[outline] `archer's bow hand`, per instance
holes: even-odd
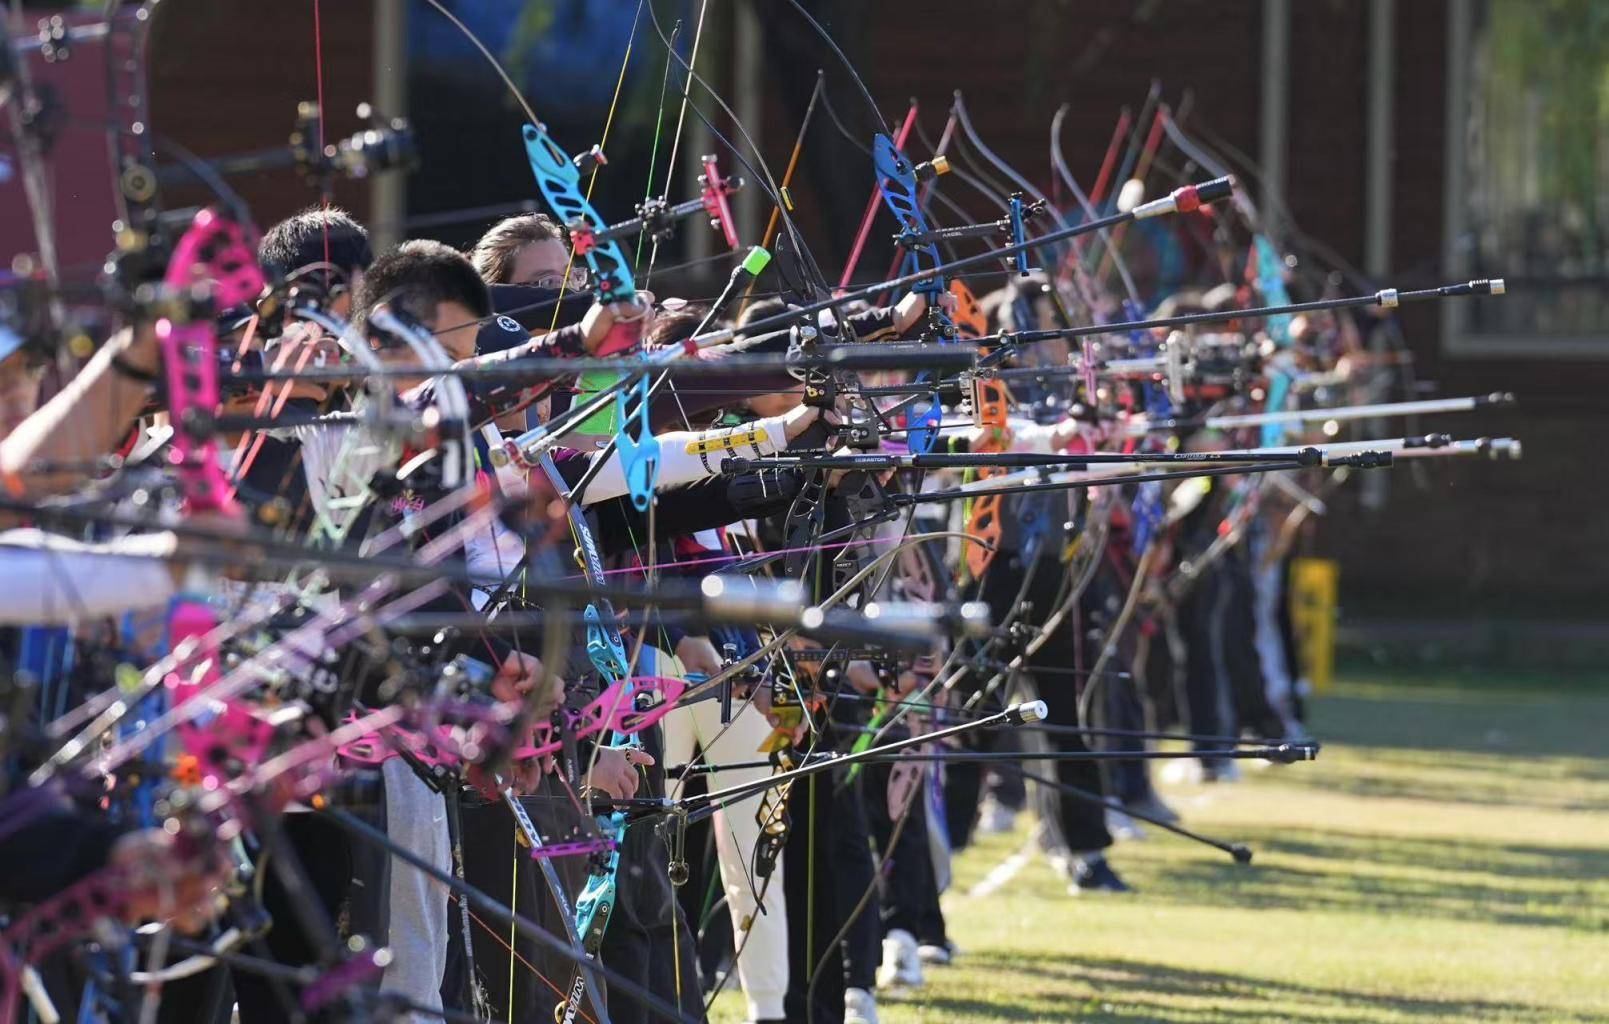
[[[803,435],[822,417],[823,410],[819,407],[800,404],[789,411],[782,417],[785,441],[790,444]],[[836,418],[829,416],[827,419],[829,423],[834,422]]]
[[[596,753],[596,760],[586,779],[587,788],[595,789],[616,800],[628,800],[636,794],[641,778],[638,767],[649,767],[656,763],[654,758],[645,751],[633,748],[611,747],[598,747]]]
[[[584,337],[584,346],[589,356],[600,357],[614,355],[630,351],[638,345],[652,326],[655,307],[652,292],[637,292],[633,299],[592,305],[581,321]]]

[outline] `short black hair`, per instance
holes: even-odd
[[[488,288],[466,256],[446,244],[431,240],[412,240],[400,244],[380,254],[369,267],[354,300],[353,323],[363,325],[370,311],[378,304],[385,303],[422,323],[428,323],[434,315],[436,306],[442,302],[457,302],[478,318],[490,317],[492,310]]]
[[[308,265],[327,261],[349,275],[358,270],[366,270],[374,258],[367,230],[349,214],[339,207],[308,207],[279,222],[265,234],[258,246],[258,261],[271,278],[281,278]]]

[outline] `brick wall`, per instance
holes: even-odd
[[[248,152],[285,144],[294,125],[297,103],[319,95],[312,3],[205,0],[165,0],[156,7],[149,44],[152,125],[201,157]],[[320,4],[326,129],[330,142],[363,128],[354,112],[358,103],[372,98],[372,0]],[[231,181],[263,228],[318,200],[317,192],[292,169],[241,177]],[[368,189],[364,182],[336,181],[334,201],[366,216]],[[208,193],[198,187],[171,189],[165,198],[169,205],[207,201]]]

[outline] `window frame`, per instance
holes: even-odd
[[[1451,281],[1467,280],[1472,272],[1468,249],[1458,244],[1468,227],[1468,122],[1475,61],[1474,44],[1475,0],[1448,0],[1447,39],[1446,121],[1442,261]],[[1468,303],[1455,299],[1442,304],[1441,350],[1444,355],[1462,359],[1609,360],[1609,326],[1593,334],[1511,334],[1475,333],[1468,325]]]

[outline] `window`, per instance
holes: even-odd
[[[1581,358],[1609,358],[1609,5],[1599,0],[1451,0],[1449,11],[1448,167],[1445,260],[1457,279],[1505,277],[1511,293],[1501,302],[1449,304],[1444,342],[1448,353],[1471,356]]]

